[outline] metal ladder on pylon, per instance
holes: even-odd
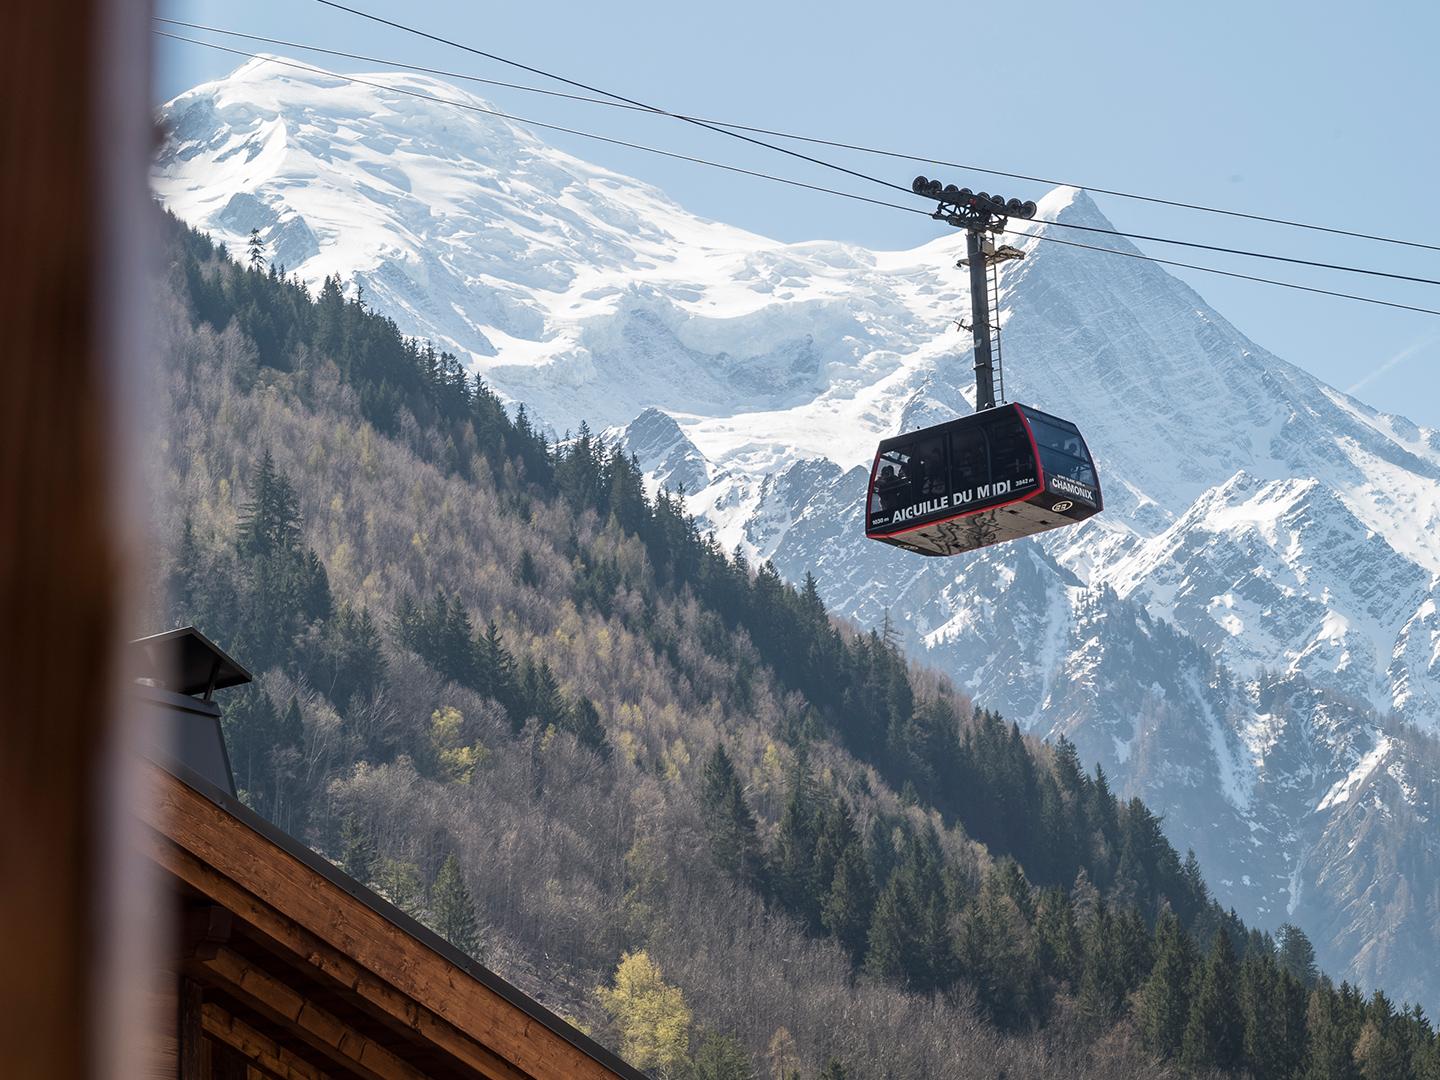
[[[990,281],[987,293],[987,301],[994,313],[992,325],[994,386],[998,403],[1004,403],[1006,399],[1003,371],[1001,337],[1000,308],[1000,297],[998,281],[998,262],[991,261],[989,266],[990,274]]]

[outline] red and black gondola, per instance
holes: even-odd
[[[950,556],[1080,522],[1102,511],[1103,501],[1095,465],[1079,429],[1072,423],[1024,405],[1011,403],[885,440],[880,445],[872,468],[866,510],[866,537],[930,556]]]

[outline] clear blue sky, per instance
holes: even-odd
[[[1115,2],[886,6],[842,0],[822,4],[731,0],[724,4],[549,2],[481,5],[450,0],[347,0],[360,8],[670,109],[1026,173],[1440,244],[1440,201],[1432,195],[1439,167],[1440,5],[1423,2]],[[1256,342],[1374,405],[1440,428],[1440,319],[1177,270]],[[909,247],[936,235],[932,221],[571,137],[543,136],[572,153],[657,184],[694,212],[788,241],[827,236],[881,248]],[[522,83],[536,77],[303,0],[159,0],[161,15]],[[1096,196],[1104,211],[1123,229],[1440,278],[1440,255]],[[674,121],[472,86],[507,111],[883,197],[883,191]],[[1440,309],[1440,289],[1144,244],[1154,254]],[[237,66],[236,58],[160,39],[155,93],[160,101]],[[932,168],[943,180],[1022,197],[1038,196],[1039,186]],[[821,155],[903,183],[924,168],[826,150]],[[358,72],[377,66],[268,47],[338,71]]]

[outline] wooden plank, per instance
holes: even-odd
[[[206,1034],[230,1047],[266,1073],[281,1080],[326,1080],[326,1074],[318,1067],[263,1034],[214,1003],[206,1003],[202,1010],[202,1024]]]
[[[211,1074],[212,1080],[249,1080],[250,1063],[227,1045],[206,1039],[206,1045],[210,1048],[212,1057]]]
[[[425,1075],[277,978],[227,947],[218,947],[213,957],[193,959],[190,963],[207,977],[215,980],[230,994],[242,1000],[272,1021],[284,1025],[314,1049],[339,1065],[370,1080],[425,1080]]]
[[[208,1061],[204,1051],[201,1019],[203,990],[199,983],[189,977],[181,977],[179,986],[177,1035],[179,1046],[179,1080],[209,1080]]]
[[[145,809],[145,821],[172,842],[151,847],[156,861],[304,960],[316,965],[408,1027],[488,1076],[508,1080],[523,1076],[565,1076],[585,1080],[612,1080],[617,1074],[355,898],[209,801],[156,767],[160,800]],[[488,1053],[474,1054],[477,1045]]]
[[[179,1080],[180,1060],[178,1029],[180,1010],[179,990],[180,978],[176,971],[165,969],[156,969],[144,980],[141,992],[147,999],[143,1012],[152,1035],[152,1050],[140,1075],[146,1080]]]

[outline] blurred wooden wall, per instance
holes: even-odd
[[[94,1032],[107,1007],[98,985],[109,950],[100,930],[109,899],[106,790],[111,783],[112,664],[123,579],[113,502],[116,358],[126,352],[113,314],[119,306],[108,290],[123,270],[124,253],[115,251],[115,168],[133,168],[133,146],[116,155],[113,140],[133,137],[134,123],[114,123],[138,107],[142,124],[148,114],[145,87],[147,4],[117,0],[51,0],[7,6],[6,32],[0,38],[0,200],[5,224],[0,249],[0,1037],[6,1078],[58,1080],[92,1074],[100,1061]]]

